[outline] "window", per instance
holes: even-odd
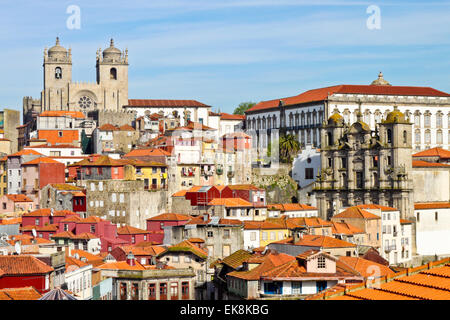
[[[250,235],[250,239],[251,241],[255,241],[256,239],[256,232],[251,232]]]
[[[90,231],[90,232],[94,234],[95,232],[95,224],[93,224],[92,226],[91,224]]]
[[[419,223],[420,219],[420,214],[421,213],[417,212],[417,220]]]
[[[276,238],[276,234],[273,230],[271,233],[270,231],[270,240],[275,240]]]
[[[296,282],[291,282],[292,292],[292,294],[301,294],[302,288],[302,282],[298,281],[294,281]]]
[[[416,130],[415,133],[415,142],[416,144],[420,144],[421,142],[421,135],[420,130]]]
[[[310,180],[314,178],[313,175],[314,177],[314,172],[313,170],[315,169],[311,168],[305,168],[305,178],[306,180]]]
[[[224,238],[228,239],[229,237],[230,239],[230,230],[229,229],[225,229],[224,232]]]
[[[263,231],[265,232],[262,232],[262,240],[267,240],[268,238],[267,232]]]
[[[55,70],[55,79],[62,79],[62,69],[60,67],[56,67]]]
[[[179,256],[176,256],[176,255],[172,257],[172,262],[178,263],[179,261]]]
[[[392,143],[392,133],[391,129],[388,129],[387,132],[387,141],[388,143]]]
[[[208,231],[207,233],[207,237],[210,238],[214,237],[213,236],[213,231]]]
[[[438,221],[438,212],[435,212],[435,221]]]
[[[35,221],[35,225],[39,225],[40,221],[39,218],[36,218]]]
[[[110,71],[110,79],[113,80],[117,80],[117,72],[116,68],[111,68]]]
[[[321,269],[326,268],[326,264],[325,257],[323,256],[319,256],[317,260],[317,267]]]
[[[185,257],[184,255],[184,262],[189,263],[191,262],[191,260],[190,256],[186,255]]]

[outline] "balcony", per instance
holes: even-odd
[[[233,178],[235,174],[234,171],[228,171],[227,174],[228,179],[229,178]]]

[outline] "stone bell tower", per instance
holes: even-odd
[[[101,48],[97,52],[97,59],[96,63],[97,75],[97,83],[102,89],[102,94],[104,109],[114,111],[121,111],[123,106],[128,104],[128,51],[127,49],[123,52],[114,46],[114,41],[111,39],[109,48],[105,49],[101,56]]]
[[[42,111],[49,110],[68,110],[69,90],[69,85],[72,80],[72,60],[71,49],[67,50],[62,46],[61,47],[59,39],[57,36],[55,46],[44,50],[44,60],[43,64],[44,72],[44,88],[42,92]]]

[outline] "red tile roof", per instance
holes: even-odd
[[[251,230],[270,229],[281,229],[285,228],[283,226],[279,224],[266,221],[244,221],[244,229],[247,230]]]
[[[378,216],[360,208],[360,207],[353,206],[348,208],[340,213],[336,214],[331,218],[360,218],[369,220],[372,219],[380,219],[380,216]]]
[[[0,256],[0,268],[4,273],[6,275],[18,275],[41,274],[46,274],[52,272],[54,269],[38,259],[36,257],[28,255],[10,255],[8,256]]]
[[[74,118],[84,119],[86,117],[85,116],[82,112],[76,111],[63,111],[58,110],[54,111],[45,111],[40,114],[39,113],[39,117],[57,117],[66,116]]]
[[[117,126],[107,123],[109,124],[104,124],[98,128],[99,130],[104,131],[115,131],[119,130]]]
[[[412,167],[439,167],[450,168],[450,165],[448,164],[440,163],[436,163],[419,160],[413,160],[412,163]]]
[[[352,243],[331,237],[320,235],[315,235],[303,234],[303,238],[298,239],[298,241],[294,243],[292,237],[280,241],[272,242],[274,243],[287,244],[291,244],[299,246],[306,246],[320,248],[347,248],[356,247],[356,245]]]
[[[314,210],[318,210],[317,207],[310,206],[305,204],[293,203],[285,203],[283,204],[268,204],[267,206],[269,210],[273,210],[288,211],[299,211]]]
[[[363,209],[381,209],[381,211],[398,211],[400,210],[392,207],[384,206],[383,206],[376,204],[361,204],[356,206]]]
[[[183,214],[171,213],[164,213],[145,220],[149,221],[157,220],[168,221],[185,221],[190,219],[192,217]]]
[[[214,198],[207,204],[210,206],[216,206],[235,207],[252,207],[253,205],[249,202],[243,199],[239,198]]]
[[[433,148],[426,150],[413,154],[413,157],[438,157],[444,159],[450,159],[450,151],[449,151],[442,148],[436,147],[434,148]]]
[[[153,99],[128,99],[128,106],[133,107],[208,107],[208,106],[195,100],[173,100]]]
[[[146,270],[146,269],[143,265],[136,261],[134,266],[130,266],[126,261],[119,261],[115,262],[105,263],[96,267],[100,269],[119,270]]]
[[[169,246],[166,251],[161,255],[163,255],[168,252],[190,252],[195,255],[205,260],[208,256],[208,252],[200,248],[194,244],[187,240],[185,240],[173,246]]]
[[[22,215],[26,217],[45,216],[50,216],[51,214],[51,209],[49,208],[41,208],[43,209],[38,209],[34,211],[27,213],[26,213]],[[53,210],[53,216],[64,216],[66,217],[74,215],[78,216],[80,215],[76,213],[68,210]]]
[[[9,194],[5,195],[8,199],[14,202],[33,202],[32,200],[25,195],[21,194]]]
[[[49,143],[54,145],[57,143],[67,144],[71,144],[79,140],[79,134],[78,130],[74,129],[75,130],[70,130],[64,129],[66,130],[38,130],[38,138],[46,140]],[[59,136],[59,132],[62,132],[62,136]]]
[[[6,157],[12,157],[26,155],[37,155],[44,156],[44,155],[34,150],[30,149],[23,149],[15,153],[9,155]]]
[[[365,278],[376,276],[378,277],[391,276],[396,273],[388,267],[377,263],[372,261],[357,257],[340,256],[338,260],[349,266],[361,274]],[[376,269],[376,273],[374,272]]]
[[[21,288],[10,288],[0,289],[0,300],[38,300],[42,295],[33,287],[23,287]]]
[[[117,229],[117,233],[123,235],[141,234],[145,234],[149,233],[149,231],[137,228],[130,226],[125,226]]]
[[[239,115],[224,113],[220,113],[220,119],[223,120],[245,120],[246,116],[244,115]]]
[[[414,203],[414,209],[416,210],[433,209],[450,208],[450,202],[430,202],[428,203]]]
[[[349,236],[356,234],[361,234],[365,233],[365,231],[345,222],[337,222],[333,221],[332,224],[333,225],[332,230],[333,235],[338,234],[343,234]]]
[[[333,94],[357,94],[380,95],[420,96],[429,96],[450,97],[450,94],[445,93],[429,87],[394,86],[361,85],[338,85],[329,87],[314,89],[304,92],[296,96],[260,102],[253,107],[246,111],[246,114],[256,111],[274,108],[278,108],[280,100],[283,101],[284,105],[286,106],[312,102],[323,101]]]
[[[149,149],[135,149],[124,155],[124,158],[130,157],[141,156],[169,156],[172,154],[164,150],[155,148],[151,148]]]
[[[50,163],[63,164],[60,162],[47,157],[40,157],[24,163],[21,165],[35,165],[43,163],[47,163],[48,164]]]

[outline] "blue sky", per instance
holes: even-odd
[[[368,84],[377,77],[378,71],[383,71],[385,79],[396,85],[429,86],[450,93],[450,1],[390,1],[286,0],[184,0],[72,1],[56,0],[34,1],[28,0],[2,1],[0,15],[0,108],[13,108],[21,110],[23,96],[39,97],[42,86],[42,67],[43,49],[54,45],[55,37],[60,36],[62,46],[73,48],[73,81],[95,81],[95,55],[97,49],[109,46],[109,38],[114,38],[116,47],[129,49],[129,98],[180,99],[194,99],[213,106],[213,109],[231,113],[240,102],[266,100],[295,95],[310,89],[339,84]],[[369,30],[365,23],[370,15],[366,11],[369,5],[378,5],[381,11],[381,30]],[[66,12],[68,5],[78,5],[81,10],[81,29],[67,29],[66,21],[70,15]]]

